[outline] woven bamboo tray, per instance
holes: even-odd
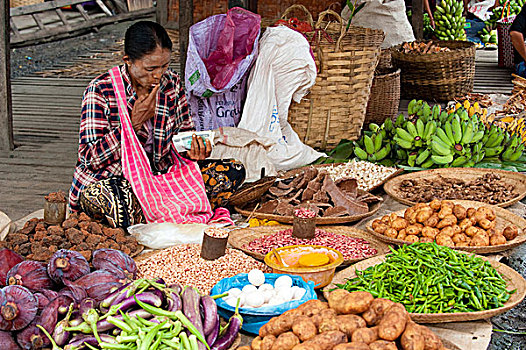
[[[246,186],[244,186],[234,193],[229,199],[229,204],[235,206],[240,206],[246,203],[254,200],[262,196],[275,182],[276,176],[266,177]]]
[[[516,289],[516,292],[512,294],[509,300],[502,307],[485,311],[450,313],[429,314],[417,313],[409,313],[413,321],[423,323],[434,323],[455,322],[470,321],[490,318],[503,313],[511,309],[520,303],[526,297],[526,281],[521,275],[511,268],[501,263],[483,256],[478,256],[489,262],[507,282],[507,290],[511,290]],[[362,271],[371,266],[379,264],[386,260],[386,254],[361,261],[348,268],[336,273],[331,283],[324,291],[324,296],[327,298],[329,290],[336,288],[336,284],[340,284],[345,283],[347,279],[356,277],[355,270]]]
[[[404,198],[399,190],[402,181],[407,180],[425,179],[430,180],[437,178],[440,176],[467,181],[471,181],[488,173],[497,174],[506,182],[514,185],[519,195],[508,201],[497,204],[500,207],[506,207],[510,206],[526,197],[526,175],[521,173],[502,170],[478,168],[445,168],[441,169],[435,169],[416,172],[403,175],[391,179],[384,184],[384,191],[393,198],[401,203],[412,206],[418,204]],[[437,198],[440,199],[449,199],[447,198]]]
[[[369,212],[359,215],[352,215],[341,217],[316,217],[316,225],[326,225],[341,224],[353,222],[363,219],[375,214],[380,208],[382,203],[378,202],[373,204],[369,206]],[[248,217],[252,217],[260,219],[265,219],[279,222],[284,223],[292,224],[293,220],[293,216],[284,216],[272,214],[259,213],[252,210],[244,209],[246,208],[235,207],[236,211],[244,216]]]
[[[256,239],[270,235],[280,231],[289,229],[293,226],[279,225],[274,226],[263,226],[251,228],[235,230],[231,231],[229,237],[228,241],[231,246],[242,251],[248,255],[263,262],[265,255],[243,248],[244,245],[249,243]],[[385,254],[389,252],[389,246],[373,237],[365,231],[347,226],[327,226],[322,229],[332,233],[357,238],[362,238],[368,241],[371,247],[377,249],[377,253],[373,256]],[[349,265],[362,260],[361,258],[344,260],[343,265]]]
[[[514,239],[505,244],[493,246],[481,247],[461,246],[463,247],[451,247],[452,249],[459,250],[481,254],[488,254],[500,252],[516,247],[526,242],[526,220],[516,215],[505,209],[480,202],[459,200],[452,200],[453,203],[462,205],[466,208],[472,207],[476,209],[482,206],[490,207],[495,211],[497,218],[496,228],[502,230],[508,225],[512,224],[518,227],[519,231],[519,235]],[[367,222],[366,227],[367,231],[380,240],[387,243],[399,245],[406,244],[411,244],[410,242],[388,237],[382,234],[375,232],[372,228],[373,219]],[[405,210],[402,210],[394,212],[396,215],[403,216]]]

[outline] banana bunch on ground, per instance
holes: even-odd
[[[443,40],[466,40],[466,33],[464,28],[465,24],[465,19],[463,15],[464,8],[462,1],[454,0],[444,0],[439,4],[437,5],[434,13],[435,25],[435,34],[438,39]]]
[[[485,44],[491,43],[492,44],[497,44],[498,42],[497,30],[496,29],[492,29],[491,26],[486,25],[482,30],[478,33],[480,37],[482,42]]]
[[[517,135],[521,139],[521,143],[526,144],[526,119],[523,117],[519,118],[511,117],[506,117],[492,122],[496,125],[504,129],[512,135]]]
[[[439,104],[432,106],[421,100],[412,100],[408,106],[408,119],[401,113],[394,122],[388,119],[382,125],[370,124],[369,128],[355,144],[354,153],[360,159],[375,162],[388,158],[396,159],[403,165],[426,168],[441,167],[472,167],[484,159],[497,157],[505,161],[516,161],[521,157],[525,146],[523,142],[523,134],[517,132],[513,133],[494,123],[487,126],[483,120],[483,116],[487,116],[487,110],[480,107],[477,102],[470,106],[469,101],[458,103],[448,110],[443,110]],[[521,125],[521,131],[525,132],[526,120],[515,124],[515,128]]]
[[[354,154],[361,160],[366,160],[372,162],[378,162],[389,156],[392,150],[390,140],[389,142],[390,131],[388,131],[392,126],[392,121],[389,119],[380,126],[374,123],[369,124],[369,130],[364,132],[362,137],[354,144]]]

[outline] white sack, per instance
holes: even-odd
[[[406,14],[405,5],[404,0],[361,0],[355,5],[357,6],[365,1],[366,5],[357,13],[351,21],[352,25],[375,29],[379,29],[383,30],[385,34],[385,38],[381,46],[383,48],[387,48],[409,41],[414,41],[415,39],[413,31]],[[346,24],[351,13],[349,9],[346,5],[341,15]]]
[[[273,140],[267,137],[260,137],[255,133],[244,129],[231,127],[226,127],[215,130],[214,146],[211,155],[210,159],[236,159],[244,164],[246,171],[245,182],[253,182],[259,180],[261,176],[261,169],[264,168],[266,176],[271,176],[278,175],[274,165],[266,154],[275,143]]]
[[[303,143],[287,121],[289,107],[292,99],[298,102],[308,93],[308,89],[314,85],[316,77],[316,67],[310,52],[310,46],[304,35],[284,26],[267,28],[260,41],[260,52],[255,64],[249,76],[247,94],[242,116],[238,127],[254,132],[260,136],[271,138],[275,143],[268,155],[278,171],[291,169],[303,166],[312,162],[324,155],[316,151]]]
[[[14,225],[10,218],[4,213],[0,211],[0,240],[4,240],[8,233],[12,232],[14,228]]]

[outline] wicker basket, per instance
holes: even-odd
[[[42,3],[45,1],[43,0],[10,0],[10,8],[33,5],[37,4]]]
[[[514,64],[514,50],[509,33],[510,32],[510,28],[516,16],[506,18],[502,19],[497,22],[498,44],[498,66],[500,67],[513,68]]]
[[[358,138],[363,124],[372,81],[380,52],[380,46],[384,38],[384,33],[380,30],[351,26],[346,33],[343,21],[339,15],[333,11],[327,10],[321,14],[315,26],[316,30],[316,36],[312,42],[315,59],[318,70],[316,81],[310,92],[301,103],[293,103],[290,108],[288,120],[303,142],[308,145],[323,150],[332,148],[338,144],[341,139],[347,139],[354,140]],[[323,21],[328,14],[338,18],[338,25],[327,23]],[[325,34],[332,38],[329,42]]]
[[[382,49],[379,58],[378,62],[377,69],[389,69],[393,67],[392,65],[391,50],[389,49]]]
[[[438,41],[437,43],[442,47],[448,47],[452,51],[427,54],[421,54],[407,53],[400,52],[401,45],[393,47],[391,51],[393,66],[401,69],[401,89],[402,97],[406,99],[418,99],[444,101],[448,101],[459,96],[464,96],[472,91],[473,87],[475,71],[475,55],[476,49],[474,43],[462,41]]]
[[[370,123],[382,124],[388,118],[393,118],[397,115],[400,101],[400,69],[390,68],[392,69],[378,69],[373,80],[371,91],[364,123],[366,125]]]

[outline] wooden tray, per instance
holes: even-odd
[[[358,215],[351,215],[340,217],[316,217],[316,225],[328,225],[341,224],[353,222],[363,219],[375,214],[378,211],[382,204],[382,202],[378,202],[369,206],[369,212],[364,214]],[[281,223],[285,223],[292,224],[293,220],[293,216],[284,216],[272,214],[259,213],[251,210],[247,210],[236,206],[235,209],[236,211],[244,216],[249,217],[249,216],[260,219],[265,219],[270,220],[277,221]]]
[[[292,226],[280,225],[274,226],[263,226],[251,228],[235,230],[230,232],[228,241],[231,246],[242,251],[248,255],[260,261],[264,261],[265,255],[243,248],[243,245],[251,242],[256,239],[276,233],[276,232],[292,228]],[[327,226],[322,229],[333,233],[358,238],[362,238],[368,241],[371,247],[377,249],[377,254],[373,255],[374,256],[381,255],[389,252],[389,246],[373,237],[365,231],[346,226]],[[357,262],[363,260],[362,258],[344,260],[343,265],[349,265]]]
[[[410,313],[412,320],[421,323],[434,323],[455,322],[470,321],[490,318],[503,313],[511,309],[520,303],[526,295],[526,281],[521,275],[511,268],[501,263],[483,256],[478,256],[485,260],[489,261],[491,264],[507,282],[507,290],[511,290],[516,289],[516,292],[512,294],[509,300],[502,307],[485,311],[429,314],[417,313]],[[328,290],[336,288],[336,284],[346,283],[347,279],[356,277],[355,270],[362,271],[371,266],[373,266],[385,261],[387,255],[383,255],[364,260],[335,274],[334,278],[329,286],[325,288],[324,293],[326,299],[328,295]]]
[[[469,246],[455,247],[450,247],[453,249],[476,253],[479,254],[487,254],[501,252],[518,246],[526,242],[526,220],[505,209],[492,205],[480,202],[460,200],[452,200],[453,203],[463,205],[466,209],[472,207],[476,209],[482,206],[486,206],[491,208],[495,211],[497,223],[496,228],[502,230],[508,225],[512,224],[518,227],[519,231],[519,235],[514,239],[502,245],[482,247],[473,247]],[[372,228],[372,224],[374,219],[367,222],[366,227],[367,231],[379,240],[387,243],[399,245],[411,243],[409,242],[394,238],[391,238],[376,232]],[[394,212],[396,214],[403,217],[405,210],[406,209]]]
[[[491,173],[498,174],[506,182],[514,185],[519,195],[508,201],[497,204],[500,207],[506,207],[510,206],[526,197],[526,174],[515,172],[494,169],[474,168],[442,168],[422,171],[405,174],[391,179],[384,184],[384,188],[385,192],[398,201],[411,207],[417,203],[404,198],[399,189],[402,181],[407,180],[424,179],[431,180],[440,176],[464,180],[465,181],[471,181],[486,174]]]

